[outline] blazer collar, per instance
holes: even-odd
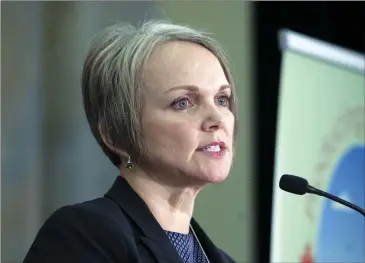
[[[165,241],[166,234],[157,221],[141,197],[137,194],[123,177],[118,176],[110,189],[107,193],[106,196],[114,200],[130,217],[138,226],[142,231],[145,236],[151,239],[158,241]]]
[[[122,210],[131,218],[141,231],[142,235],[140,238],[141,242],[145,245],[155,258],[158,263],[182,263],[182,260],[173,246],[165,232],[161,227],[143,200],[131,187],[125,179],[120,176],[118,176],[109,191],[104,195],[107,197],[115,201]]]
[[[104,195],[107,197],[115,201],[119,206],[137,225],[143,233],[144,237],[141,237],[142,242],[148,247],[158,260],[158,262],[175,263],[180,263],[182,262],[174,247],[172,245],[165,232],[161,227],[143,200],[131,187],[125,179],[120,176],[118,176],[109,191]],[[198,238],[210,261],[211,262],[224,262],[221,254],[193,217],[191,223]]]

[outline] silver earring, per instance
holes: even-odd
[[[133,164],[131,160],[131,158],[129,155],[128,160],[125,166],[126,168],[131,169],[133,168]]]

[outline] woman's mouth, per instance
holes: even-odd
[[[223,157],[226,153],[226,147],[224,142],[213,142],[215,143],[210,143],[210,144],[200,149],[199,151],[205,155],[211,157],[216,158],[218,159]]]

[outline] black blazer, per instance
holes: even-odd
[[[60,208],[49,217],[39,231],[25,258],[23,263],[182,263],[182,261],[165,233],[144,202],[122,177],[118,176],[110,190],[101,198]],[[196,221],[193,218],[191,223],[211,263],[231,263],[235,261],[214,245]]]

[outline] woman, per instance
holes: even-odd
[[[195,199],[200,190],[208,184],[221,182],[228,176],[233,158],[236,120],[236,100],[235,89],[225,57],[217,42],[206,35],[191,28],[162,22],[146,22],[139,28],[118,24],[104,29],[93,40],[85,61],[82,82],[83,102],[88,121],[94,136],[105,153],[120,172],[111,188],[102,198],[61,208],[50,217],[40,230],[23,263],[61,262],[66,263],[117,263],[182,262],[205,263],[234,262],[228,255],[216,247],[192,217]]]

